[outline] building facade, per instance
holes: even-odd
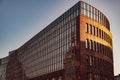
[[[6,80],[6,70],[9,59],[9,57],[4,57],[6,58],[1,58],[0,61],[0,80]]]
[[[94,7],[82,1],[80,1],[77,3],[67,11],[50,24],[22,46],[16,50],[9,53],[9,61],[6,68],[6,79],[9,80],[114,80],[113,73],[113,58],[112,39],[112,35],[110,31],[110,27],[109,22],[105,15],[97,9]]]

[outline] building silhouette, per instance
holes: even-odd
[[[54,21],[46,27],[31,39],[19,48],[9,53],[9,60],[7,64],[6,71],[6,79],[4,80],[114,80],[113,61],[113,56],[112,39],[112,35],[110,31],[110,27],[109,22],[105,15],[100,11],[94,7],[82,1],[80,1],[77,3]]]

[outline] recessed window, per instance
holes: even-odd
[[[89,27],[87,22],[86,24],[86,31],[88,34],[89,31]]]
[[[90,34],[92,34],[92,25],[90,25]]]
[[[91,67],[93,62],[92,61],[92,57],[90,55],[89,60],[89,64]]]
[[[98,28],[96,28],[96,36],[98,36]]]
[[[89,48],[89,41],[90,40],[86,39],[86,48]]]
[[[92,80],[92,73],[90,72],[87,73],[87,77],[88,79],[86,80]]]
[[[58,80],[62,80],[62,79],[61,75]]]
[[[93,46],[92,40],[90,40],[89,48],[92,49],[92,44]]]
[[[93,80],[92,77],[92,73],[89,73],[89,80]]]
[[[93,33],[95,36],[95,26],[93,26]]]
[[[52,80],[55,80],[55,78],[52,78]]]
[[[101,34],[102,34],[101,36],[103,40],[103,35],[104,37],[103,33],[103,29]]]
[[[98,50],[97,46],[98,46],[96,41],[95,46],[95,51],[97,51]]]
[[[97,43],[97,50],[99,53],[99,43]]]
[[[93,45],[92,49],[93,48],[94,51],[95,49],[95,42],[94,40],[92,47]]]
[[[99,29],[99,36],[101,39],[101,29]]]

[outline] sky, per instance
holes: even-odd
[[[8,55],[9,51],[15,50],[21,46],[30,39],[36,34],[46,27],[49,24],[57,18],[63,13],[66,11],[76,3],[80,0],[0,0],[0,58],[2,58]],[[111,31],[113,36],[113,47],[114,65],[114,73],[115,75],[120,74],[120,52],[119,48],[120,44],[120,25],[120,15],[119,17],[120,11],[120,4],[119,6],[120,0],[83,0],[83,1],[88,3],[100,10],[101,12],[105,14],[110,22]]]

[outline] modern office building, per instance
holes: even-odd
[[[31,39],[19,48],[16,50],[10,52],[9,55],[9,61],[7,65],[6,72],[6,80],[114,80],[113,63],[113,56],[112,39],[112,35],[110,31],[110,27],[109,22],[105,15],[100,11],[94,7],[82,1],[80,1],[77,3],[54,21],[36,35]]]

